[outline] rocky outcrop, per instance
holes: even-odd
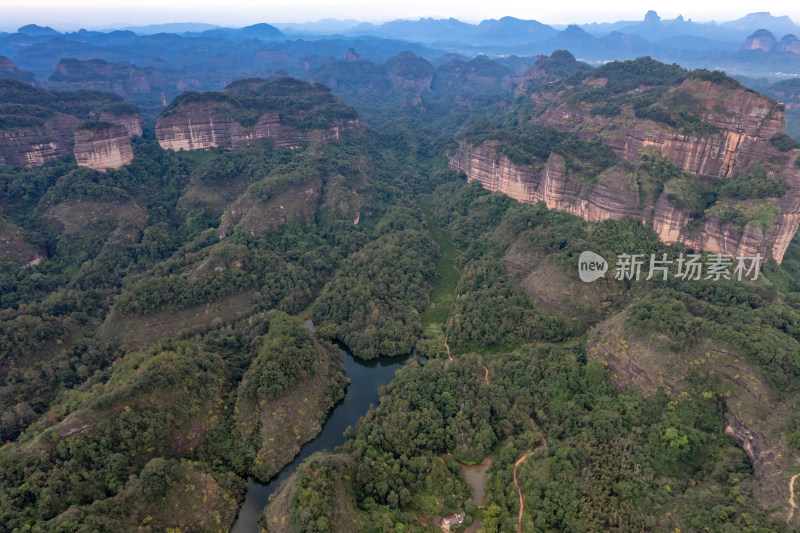
[[[513,164],[505,155],[499,155],[489,141],[473,149],[463,144],[459,154],[450,160],[450,166],[454,169],[463,172],[472,180],[480,181],[483,187],[489,190],[502,192],[513,198],[526,203],[544,202],[548,208],[566,212],[591,221],[610,219],[621,219],[628,216],[642,220],[636,183],[634,179],[617,168],[613,168],[602,174],[596,184],[592,185],[584,182],[566,169],[564,158],[556,154],[551,154],[542,170],[537,171],[532,168],[523,168]]]
[[[275,146],[295,148],[306,142],[326,144],[339,139],[342,135],[359,129],[356,113],[331,94],[328,88],[318,84],[310,84],[289,78],[285,78],[271,82],[256,78],[234,82],[222,93],[185,93],[177,98],[158,119],[156,133],[160,145],[165,149],[186,150],[218,148],[229,149],[255,140],[270,139]],[[310,114],[314,119],[308,120]]]
[[[741,46],[741,50],[761,50],[768,53],[774,49],[777,41],[774,35],[769,31],[761,28],[749,36]]]
[[[25,83],[32,84],[36,84],[36,78],[34,73],[19,69],[7,56],[0,55],[0,77],[14,79]]]
[[[273,113],[265,114],[251,127],[246,127],[212,109],[201,106],[193,106],[189,109],[184,109],[179,113],[160,117],[156,126],[156,134],[160,145],[165,149],[180,150],[191,150],[216,148],[229,149],[259,139],[271,139],[275,146],[297,148],[304,142],[311,142],[315,144],[327,144],[338,139],[347,132],[358,129],[358,119],[342,121],[326,129],[317,129],[302,131],[281,124],[279,116]]]
[[[757,487],[757,495],[763,508],[772,508],[778,504],[783,505],[786,496],[781,489],[784,485],[781,479],[785,477],[785,467],[767,443],[764,435],[746,425],[729,411],[726,414],[727,424],[725,428],[725,433],[731,436],[735,441],[748,455],[752,463]]]
[[[718,133],[704,137],[693,137],[655,122],[626,116],[609,118],[593,114],[590,109],[564,105],[552,93],[540,96],[537,105],[547,109],[536,122],[563,130],[574,131],[584,138],[599,138],[612,149],[619,159],[636,162],[647,148],[670,159],[682,169],[710,179],[736,177],[754,161],[762,161],[779,153],[768,143],[774,134],[785,132],[784,109],[778,102],[753,92],[721,86],[708,81],[688,80],[672,91],[691,98],[703,109],[700,118],[717,128]]]
[[[261,237],[284,224],[296,223],[309,224],[313,221],[321,202],[323,191],[323,183],[320,178],[295,189],[291,189],[265,201],[250,193],[246,193],[241,197],[223,214],[222,219],[218,232],[218,237],[222,239],[232,231],[235,225],[239,225],[247,232],[254,236]]]
[[[130,136],[142,134],[141,123],[138,115],[126,115],[118,116],[103,114],[106,119],[101,122],[114,127],[95,134],[87,130],[75,130],[81,121],[74,116],[58,114],[41,129],[0,130],[0,163],[28,167],[38,166],[73,152],[79,165],[97,169],[116,168],[129,163],[132,158]]]
[[[130,163],[133,158],[133,153],[128,130],[124,125],[102,122],[90,127],[76,130],[74,137],[74,153],[77,165],[103,171],[109,168],[117,169]]]
[[[119,125],[124,127],[129,137],[137,136],[141,136],[143,131],[141,115],[137,113],[112,113],[105,111],[101,111],[99,115],[99,121],[106,122]]]
[[[0,130],[0,163],[26,167],[39,166],[48,161],[60,158],[71,151],[70,139],[75,127],[81,121],[72,115],[56,115],[41,128],[24,128]]]
[[[594,180],[586,182],[566,171],[561,156],[551,155],[545,165],[526,167],[514,164],[489,142],[474,147],[463,143],[450,163],[451,167],[464,172],[470,180],[479,180],[486,189],[502,192],[523,202],[545,202],[548,207],[574,214],[590,221],[631,217],[651,225],[665,243],[681,243],[690,248],[739,256],[760,254],[780,262],[800,223],[800,169],[795,164],[800,151],[781,152],[770,143],[773,135],[785,133],[784,108],[778,102],[747,90],[696,79],[689,79],[671,90],[689,97],[698,106],[700,117],[717,131],[707,136],[691,136],[661,123],[636,118],[631,110],[617,117],[604,117],[585,104],[574,105],[561,101],[558,94],[542,93],[533,95],[535,105],[543,110],[536,120],[539,124],[573,132],[586,139],[598,139],[611,148],[617,161],[630,162],[612,167]],[[744,228],[721,222],[712,212],[692,224],[692,216],[673,205],[666,190],[656,198],[640,198],[635,179],[628,175],[631,163],[636,164],[645,153],[666,157],[681,169],[695,174],[702,180],[732,179],[756,167],[764,169],[768,176],[783,179],[791,188],[782,198],[768,200],[776,212],[776,219],[768,225],[747,224]],[[741,209],[755,209],[754,202],[740,202]],[[603,78],[590,78],[586,84],[599,84]]]
[[[418,95],[425,91],[430,91],[435,69],[432,64],[426,60],[410,52],[403,52],[398,55],[389,59],[386,63],[389,79],[396,89],[409,91]]]
[[[690,248],[747,257],[760,253],[762,257],[770,257],[780,262],[800,223],[800,171],[792,166],[797,154],[790,155],[783,173],[791,178],[792,188],[789,194],[776,201],[780,210],[777,221],[766,233],[756,226],[748,225],[742,231],[734,226],[723,224],[715,217],[709,217],[699,230],[690,227],[691,217],[670,203],[666,192],[662,192],[653,206],[644,205],[646,198],[640,198],[638,185],[633,175],[615,166],[601,174],[594,185],[583,181],[573,173],[567,171],[563,157],[552,153],[543,168],[523,167],[512,163],[505,155],[499,154],[490,141],[474,147],[462,143],[460,150],[450,161],[451,168],[465,173],[469,180],[477,180],[488,190],[502,192],[513,198],[526,203],[544,202],[549,208],[569,213],[590,221],[596,221],[629,217],[651,225],[666,244],[681,243]]]
[[[0,261],[10,260],[21,265],[26,268],[32,267],[41,263],[45,256],[44,252],[26,241],[24,235],[24,231],[19,227],[11,223],[0,217]]]
[[[787,34],[778,42],[776,48],[779,53],[783,53],[800,54],[800,40],[795,35],[791,34]]]
[[[0,80],[0,104],[6,94],[17,106],[9,106],[9,111],[3,110],[4,123],[8,125],[0,131],[0,164],[32,167],[74,153],[80,165],[95,168],[117,168],[122,164],[127,164],[132,157],[130,137],[142,134],[141,118],[137,107],[126,104],[119,96],[108,93],[81,93],[87,100],[83,102],[77,102],[61,93],[53,93],[12,80]],[[100,124],[106,125],[104,132],[89,133],[91,129]],[[37,115],[30,115],[26,110],[26,105],[38,107]]]

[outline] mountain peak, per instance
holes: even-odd
[[[44,27],[34,24],[29,24],[18,28],[17,32],[20,33],[32,36],[36,36],[61,35],[61,33],[57,31],[50,27]]]
[[[761,50],[765,52],[771,52],[775,47],[777,41],[773,33],[765,29],[759,29],[749,36],[747,37],[740,50]]]

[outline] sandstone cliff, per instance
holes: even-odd
[[[218,148],[230,149],[254,140],[269,139],[277,146],[295,148],[305,142],[327,144],[358,128],[358,121],[354,111],[335,98],[326,87],[287,78],[270,83],[265,80],[243,80],[230,85],[224,93],[185,93],[177,98],[159,118],[156,127],[156,134],[160,144],[164,149],[185,150]]]
[[[0,130],[0,164],[23,166],[38,166],[66,155],[74,152],[79,165],[95,168],[118,167],[129,162],[132,157],[130,137],[142,134],[141,120],[137,107],[126,104],[119,96],[108,93],[89,92],[73,93],[52,92],[11,80],[0,80],[0,104],[13,104],[1,107],[0,114],[3,126]],[[107,131],[93,136],[83,129],[76,130],[80,124],[105,123]],[[26,110],[35,109],[35,114]]]
[[[690,78],[655,95],[659,112],[671,102],[690,102],[694,124],[702,124],[705,134],[690,134],[678,127],[639,116],[645,114],[623,104],[650,89],[642,86],[618,98],[621,103],[614,113],[597,113],[598,102],[574,102],[567,91],[536,93],[530,96],[537,125],[575,133],[581,138],[599,140],[611,149],[617,164],[587,181],[565,166],[563,157],[552,153],[546,161],[531,161],[530,165],[514,164],[503,152],[501,143],[489,140],[475,146],[463,141],[449,164],[490,190],[503,192],[522,202],[545,202],[548,207],[571,213],[591,221],[632,217],[652,226],[665,243],[682,243],[689,248],[729,254],[753,256],[756,252],[780,262],[800,223],[800,168],[796,164],[800,150],[781,152],[770,141],[774,136],[785,132],[783,104],[742,88],[695,78]],[[726,209],[752,213],[766,205],[775,213],[770,219],[735,225],[719,216],[720,209],[709,209],[699,215],[677,206],[673,200],[669,182],[650,198],[637,182],[638,164],[644,154],[665,157],[681,170],[692,173],[702,183],[735,179],[759,168],[767,178],[783,180],[790,188],[781,198],[727,202]],[[602,90],[608,79],[588,77],[577,90],[586,91]],[[688,113],[681,111],[679,116],[685,120]]]
[[[84,128],[76,129],[74,137],[74,153],[76,161],[79,166],[87,167],[97,170],[104,171],[108,168],[117,169],[132,162],[133,156],[129,133],[125,126],[106,122],[100,122]]]

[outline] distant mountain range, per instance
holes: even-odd
[[[665,63],[677,63],[686,68],[717,69],[754,82],[763,90],[772,83],[800,77],[800,28],[789,17],[757,12],[723,23],[700,23],[681,17],[667,20],[650,10],[641,20],[556,26],[510,17],[485,20],[476,24],[453,19],[396,20],[379,24],[330,19],[300,24],[258,23],[237,29],[202,23],[174,23],[95,31],[60,32],[51,27],[29,24],[12,33],[0,33],[0,75],[51,89],[90,88],[113,91],[141,108],[146,121],[155,117],[172,98],[186,90],[220,90],[235,80],[253,76],[271,78],[287,75],[327,83],[342,97],[389,83],[390,60],[407,51],[429,62],[436,70],[457,58],[461,66],[480,56],[520,76],[542,55],[565,49],[582,61],[596,66],[612,60],[649,56]],[[432,81],[434,88],[440,81],[442,73]],[[401,83],[395,75],[390,84]],[[510,76],[506,72],[495,80]]]

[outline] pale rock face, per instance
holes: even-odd
[[[705,107],[701,117],[716,126],[720,133],[703,138],[689,137],[652,121],[626,117],[621,126],[615,121],[560,102],[555,94],[545,93],[535,95],[534,103],[545,110],[536,120],[538,124],[576,133],[584,139],[599,138],[610,147],[618,160],[636,162],[644,152],[654,152],[669,159],[677,166],[706,180],[734,178],[747,171],[753,163],[770,161],[772,168],[768,173],[782,177],[791,187],[786,195],[775,202],[780,211],[777,221],[764,233],[758,227],[748,226],[741,232],[730,226],[724,226],[711,215],[698,231],[688,231],[689,215],[674,207],[663,192],[653,205],[641,206],[636,186],[613,168],[601,175],[593,189],[567,173],[561,156],[551,155],[543,169],[516,166],[488,142],[476,147],[462,144],[457,155],[451,159],[450,166],[465,173],[470,180],[477,180],[488,190],[502,192],[522,202],[534,203],[542,201],[550,208],[570,213],[591,221],[630,217],[650,224],[665,243],[681,243],[690,248],[725,254],[770,257],[780,262],[800,223],[800,170],[795,166],[800,150],[780,154],[769,142],[773,135],[785,132],[783,108],[777,102],[748,91],[719,86],[707,81],[687,80],[679,89],[688,92]]]
[[[5,164],[29,167],[38,166],[68,154],[71,148],[69,139],[75,127],[80,122],[77,118],[67,115],[58,115],[41,129],[8,130],[0,131],[0,153]]]
[[[454,169],[464,172],[470,180],[480,181],[483,187],[492,191],[500,191],[517,200],[528,203],[544,202],[548,208],[570,213],[590,221],[598,221],[611,218],[618,220],[628,216],[640,219],[638,194],[631,181],[613,169],[603,174],[592,190],[575,177],[567,178],[565,160],[559,155],[551,153],[543,172],[539,173],[516,166],[504,155],[498,155],[488,142],[470,150],[466,145],[462,145],[459,155],[451,159],[450,166]]]
[[[768,31],[762,30],[758,30],[747,38],[741,47],[742,50],[761,50],[765,52],[771,52],[775,47],[777,42],[775,36]]]
[[[159,117],[156,128],[156,135],[162,148],[176,150],[191,150],[216,148],[230,149],[250,141],[261,139],[271,139],[276,147],[298,147],[302,142],[309,141],[319,144],[326,144],[340,138],[342,134],[358,128],[358,119],[342,121],[330,128],[322,130],[298,131],[281,124],[277,114],[265,114],[251,127],[244,127],[231,119],[214,111],[200,107],[192,107],[170,115]]]
[[[462,144],[457,155],[450,160],[450,167],[466,174],[469,180],[477,180],[488,190],[502,192],[513,198],[526,203],[544,202],[548,208],[569,213],[590,221],[630,217],[645,223],[652,221],[652,226],[662,241],[668,244],[681,243],[690,248],[739,256],[753,257],[758,252],[763,257],[771,257],[780,262],[800,223],[800,172],[792,165],[798,154],[791,153],[782,175],[793,188],[777,202],[780,209],[779,218],[765,236],[758,227],[747,226],[742,235],[732,227],[722,225],[714,217],[710,217],[698,232],[687,231],[687,225],[692,221],[688,215],[670,204],[665,193],[661,194],[654,206],[641,208],[637,183],[614,168],[603,173],[593,188],[567,173],[563,157],[552,153],[543,170],[537,171],[515,165],[504,155],[498,154],[488,141],[476,147]],[[715,165],[719,172],[728,173],[721,165]]]
[[[134,157],[127,129],[119,124],[113,127],[90,130],[79,130],[75,132],[75,145],[74,150],[76,161],[79,166],[90,168],[104,172],[107,168],[117,169],[130,163]]]
[[[389,78],[395,88],[400,89],[414,89],[418,94],[430,89],[433,78],[433,75],[424,76],[419,78],[408,78],[402,77],[394,73],[390,73]]]
[[[790,34],[785,36],[778,42],[777,47],[779,53],[785,53],[800,54],[800,40],[798,40],[796,36]]]
[[[79,165],[98,169],[115,168],[129,163],[132,158],[132,151],[129,137],[142,134],[141,116],[137,114],[115,115],[101,112],[99,119],[119,126],[112,135],[115,139],[99,137],[93,140],[87,137],[87,131],[74,130],[81,120],[71,115],[58,115],[40,129],[14,130],[0,131],[0,163],[28,167],[40,166],[47,162],[61,157],[73,151]],[[75,147],[71,147],[73,139]]]
[[[99,119],[102,121],[120,125],[126,128],[129,137],[137,136],[141,136],[143,132],[141,117],[139,114],[135,114],[115,115],[104,112],[101,112]]]

